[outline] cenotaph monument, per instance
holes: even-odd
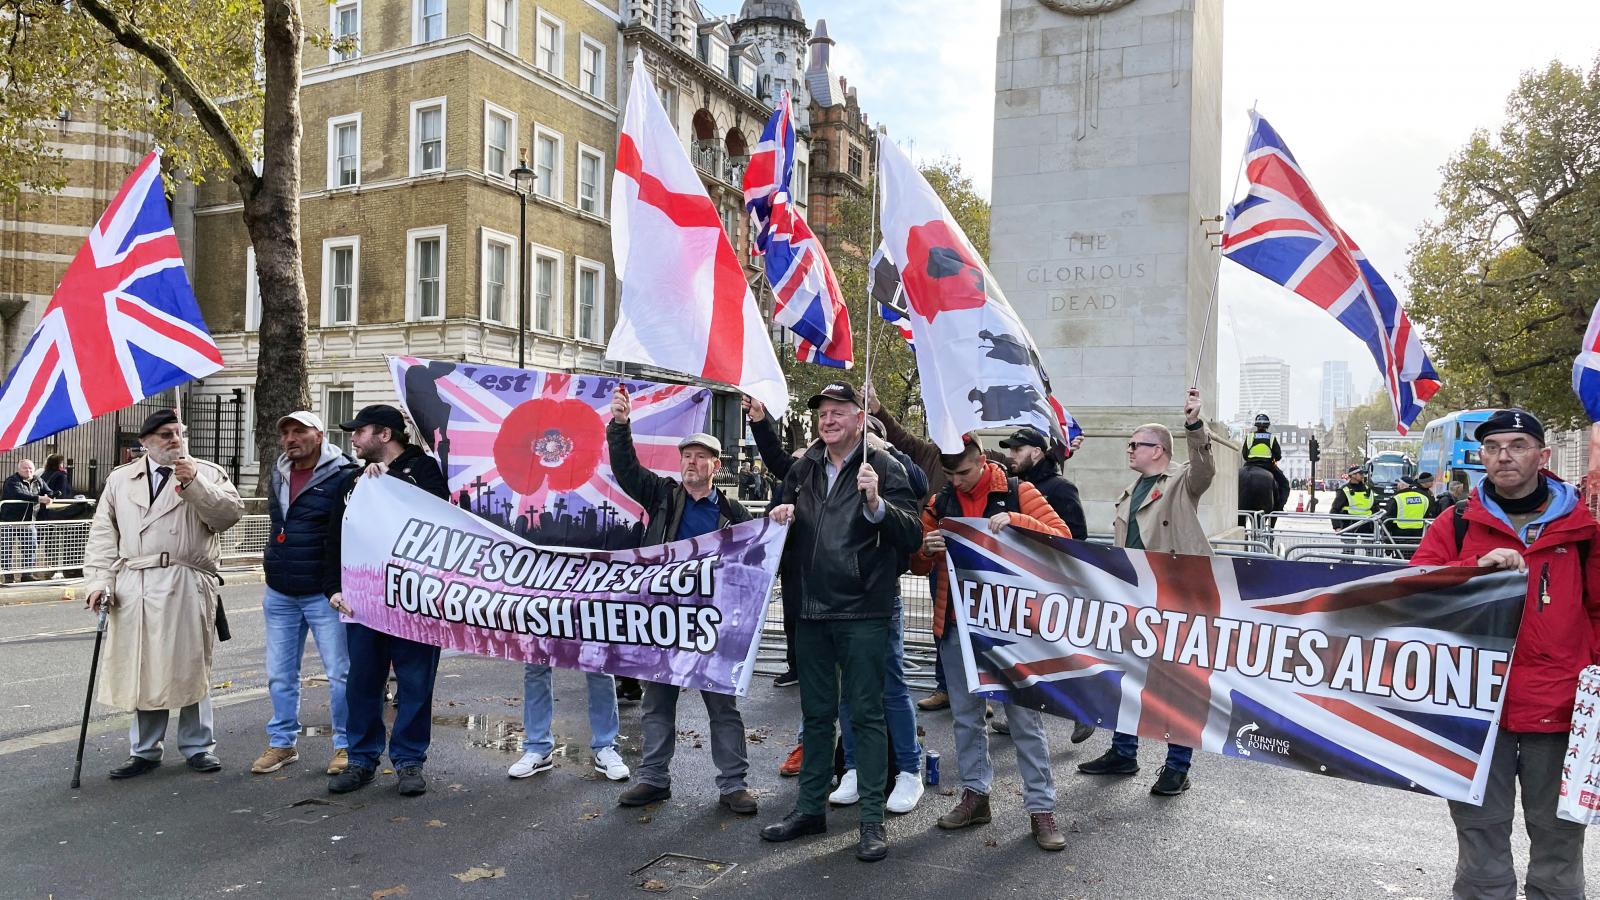
[[[1136,425],[1159,421],[1174,430],[1176,459],[1185,459],[1181,408],[1200,353],[1205,351],[1199,381],[1219,472],[1202,505],[1202,520],[1213,535],[1233,525],[1239,457],[1216,417],[1217,320],[1204,328],[1219,257],[1207,232],[1220,229],[1212,219],[1220,213],[1222,1],[1218,0],[1003,0],[997,54],[990,268],[1037,343],[1057,396],[1084,426],[1087,441],[1065,470],[1081,491],[1091,532],[1110,531],[1116,497],[1137,477],[1126,467],[1126,442]]]

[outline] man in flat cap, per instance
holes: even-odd
[[[697,537],[751,519],[745,507],[715,488],[712,480],[721,467],[721,444],[715,437],[701,432],[679,441],[681,480],[656,475],[638,461],[631,430],[631,402],[627,391],[620,383],[613,394],[607,440],[613,473],[622,489],[645,509],[649,522],[639,546],[648,546]],[[619,796],[619,805],[633,807],[661,801],[671,797],[669,769],[676,738],[676,709],[681,689],[675,685],[647,682],[642,707],[645,746],[635,782]],[[712,757],[718,773],[719,804],[742,816],[757,813],[757,798],[747,787],[748,760],[744,725],[734,696],[710,691],[700,691],[709,719]]]
[[[373,781],[386,742],[401,796],[417,796],[427,792],[423,769],[431,739],[432,698],[441,648],[390,635],[351,621],[345,627],[349,666],[346,688],[346,735],[348,742],[348,766],[329,780],[330,793],[349,793]],[[449,488],[438,462],[408,440],[405,418],[398,408],[378,403],[362,409],[353,420],[341,423],[365,469],[348,472],[337,495],[326,537],[322,587],[332,607],[347,616],[353,613],[342,597],[342,526],[348,497],[359,477],[393,476],[448,502]],[[382,706],[391,665],[396,677],[396,708],[392,733],[386,731]]]
[[[111,779],[133,778],[160,765],[170,709],[179,709],[178,746],[190,769],[209,773],[222,768],[217,757],[209,692],[219,594],[220,535],[243,516],[243,503],[222,467],[188,456],[185,428],[173,410],[159,410],[148,417],[138,435],[145,457],[115,469],[108,477],[90,529],[84,557],[88,607],[108,610],[106,654],[98,692],[102,703],[135,712],[130,729],[131,758],[110,772]]]
[[[1528,573],[1525,605],[1511,663],[1482,804],[1449,801],[1458,844],[1453,897],[1514,900],[1519,894],[1511,842],[1518,786],[1529,845],[1524,894],[1530,900],[1563,900],[1585,896],[1584,825],[1557,817],[1579,676],[1586,666],[1600,663],[1600,577],[1594,546],[1598,527],[1577,489],[1547,472],[1551,457],[1541,422],[1526,410],[1508,409],[1496,412],[1475,430],[1486,475],[1465,503],[1445,511],[1427,529],[1410,563],[1421,566],[1483,566]]]

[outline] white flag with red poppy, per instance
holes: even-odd
[[[611,360],[639,363],[736,386],[780,415],[788,406],[788,389],[765,323],[718,213],[659,100],[639,52],[631,63],[633,70],[618,146],[610,207],[614,267],[622,286],[618,320],[605,354]]]
[[[710,390],[693,386],[405,357],[388,357],[401,405],[416,427],[411,439],[431,451],[447,475],[452,502],[539,545],[619,550],[636,546],[643,533],[643,509],[620,488],[613,474],[605,433],[612,393],[621,382],[633,398],[631,420],[636,454],[643,467],[666,477],[680,477],[679,439],[706,428]]]
[[[960,452],[963,434],[979,429],[1028,425],[1065,443],[1060,421],[1050,405],[1049,381],[1032,338],[1010,306],[987,267],[934,190],[892,140],[879,139],[884,247],[899,271],[915,346],[939,349],[915,354],[930,437],[945,452]]]

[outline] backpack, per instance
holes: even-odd
[[[1469,524],[1464,515],[1468,502],[1467,498],[1454,503],[1452,510],[1452,519],[1454,531],[1455,546],[1458,553],[1462,551]],[[1591,541],[1581,541],[1578,546],[1580,562],[1583,568],[1587,568],[1591,545]]]

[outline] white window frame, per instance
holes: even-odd
[[[607,52],[604,44],[586,34],[580,33],[580,47],[578,87],[580,91],[598,99],[604,99],[607,85],[606,72]],[[596,54],[595,81],[595,91],[589,91],[588,86],[584,84],[583,60],[585,51],[592,51]]]
[[[322,327],[342,327],[358,325],[360,321],[359,309],[361,256],[360,250],[361,238],[357,235],[325,238],[322,245],[322,274],[321,321]],[[333,321],[333,271],[332,260],[333,250],[351,247],[352,255],[350,319],[346,321]]]
[[[322,408],[328,416],[327,422],[332,426],[325,436],[328,441],[348,453],[351,448],[351,434],[337,424],[343,419],[344,412],[334,410],[331,400],[331,395],[336,392],[350,394],[350,413],[352,417],[357,407],[355,402],[356,388],[351,383],[335,383],[324,386]]]
[[[410,105],[410,174],[414,177],[427,174],[441,173],[447,170],[446,160],[448,125],[447,97],[441,96],[423,100],[413,101]],[[421,168],[422,158],[419,128],[420,113],[435,107],[440,111],[439,168],[425,170]]]
[[[534,185],[534,195],[561,203],[564,196],[564,136],[559,132],[541,125],[536,125],[534,133],[533,154],[534,170],[536,174]],[[539,181],[537,174],[540,164],[539,155],[540,143],[543,138],[552,138],[555,143],[555,158],[551,167],[553,186],[549,194],[539,192]]]
[[[576,156],[574,205],[582,212],[603,218],[606,214],[605,176],[606,168],[606,158],[603,151],[579,142]],[[595,184],[595,201],[593,210],[583,210],[583,187],[582,166],[586,156],[597,160]]]
[[[517,160],[519,124],[517,114],[490,101],[484,100],[483,134],[483,152],[482,165],[485,173],[500,180],[510,180],[509,172],[513,167],[511,163]],[[489,137],[491,121],[496,116],[508,120],[507,145],[505,149],[504,170],[497,173],[491,169],[488,156],[490,149]]]
[[[564,51],[565,21],[540,8],[536,16],[536,26],[533,50],[533,62],[535,67],[559,79],[564,79]],[[544,28],[547,23],[555,27],[555,43],[552,64],[549,68],[541,64],[542,49],[541,44],[543,38]]]
[[[529,242],[528,275],[530,286],[528,331],[557,336],[562,336],[564,324],[564,300],[563,291],[565,254],[554,248]],[[539,259],[548,259],[553,261],[554,284],[552,288],[554,329],[540,328],[538,324],[538,282],[536,274]]]
[[[360,186],[362,182],[362,155],[361,151],[362,131],[362,114],[357,112],[328,119],[327,128],[327,157],[326,190],[335,190]],[[353,124],[356,128],[355,156],[355,181],[349,185],[339,184],[339,176],[337,134],[339,127]]]
[[[480,318],[483,322],[501,325],[515,325],[515,315],[520,296],[518,282],[519,275],[516,258],[517,237],[482,226],[481,230],[479,266],[480,274]],[[506,254],[504,293],[501,319],[489,316],[488,304],[489,271],[487,265],[490,245],[498,245],[504,247]]]
[[[485,7],[486,14],[485,25],[485,39],[492,46],[514,55],[518,53],[518,23],[520,16],[520,0],[487,0]],[[508,20],[504,25],[506,40],[505,44],[496,44],[492,36],[493,25],[492,10],[497,1],[505,3]]]
[[[362,7],[362,0],[337,0],[329,6],[329,31],[330,41],[336,41],[341,37],[337,32],[338,18],[338,12],[341,7],[354,5],[356,13],[356,47],[349,56],[343,56],[335,47],[329,46],[329,63],[335,63],[357,58],[362,55],[361,38],[363,12]]]
[[[246,245],[244,324],[244,332],[259,332],[261,317],[261,298],[254,246]]]
[[[441,225],[409,229],[406,233],[405,299],[405,316],[407,322],[430,321],[441,321],[447,317],[447,276],[448,226]],[[419,260],[417,250],[419,241],[437,237],[439,244],[438,314],[425,317],[421,315],[418,291]]]
[[[715,37],[709,37],[708,42],[706,64],[723,76],[731,78],[730,62],[731,58],[730,48],[726,43]],[[717,63],[720,55],[720,65]]]
[[[426,38],[423,16],[427,0],[412,0],[412,38],[413,44],[419,44],[441,39],[448,35],[448,22],[449,4],[448,0],[440,0],[441,8],[441,20],[440,34],[434,38]]]
[[[606,266],[598,261],[575,256],[573,291],[574,317],[573,335],[575,340],[596,344],[603,344],[606,339],[606,314],[607,280]],[[584,272],[593,272],[596,276],[595,333],[590,337],[582,337],[581,332],[582,322],[581,318],[582,310],[581,300],[582,276]]]

